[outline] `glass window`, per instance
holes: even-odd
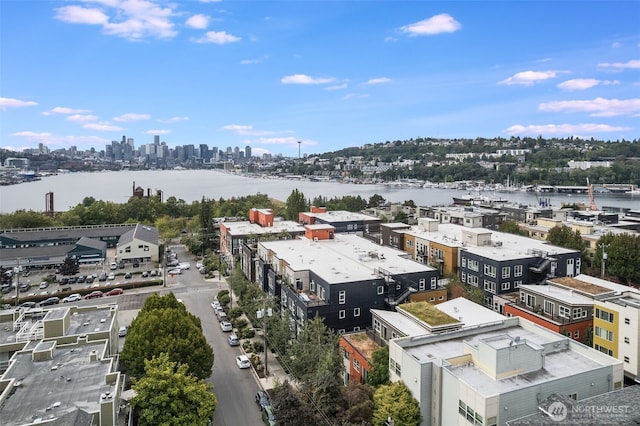
[[[502,267],[502,278],[509,278],[511,274],[511,268],[507,266],[508,267]]]
[[[339,313],[339,319],[344,319],[345,317],[345,310],[340,310]]]
[[[518,277],[523,275],[523,265],[515,265],[514,268],[514,276]]]
[[[343,291],[339,291],[339,301],[338,299],[339,304],[345,304],[346,302],[346,291],[342,290]]]
[[[354,317],[356,317],[360,316],[360,308],[354,308]]]
[[[420,291],[424,291],[426,288],[426,279],[423,278],[419,280],[419,289]]]
[[[377,294],[380,295],[384,294],[384,286],[378,286],[377,289]]]

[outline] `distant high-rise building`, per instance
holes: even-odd
[[[235,159],[239,159],[240,157],[240,150],[238,146],[237,145],[234,149],[233,154],[233,158]]]
[[[154,135],[154,145],[159,145],[160,143],[160,136],[158,135]]]
[[[245,149],[245,158],[248,160],[250,160],[252,156],[252,151],[250,146],[246,146]]]

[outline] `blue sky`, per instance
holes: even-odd
[[[156,134],[170,146],[205,143],[220,148],[251,145],[254,153],[297,155],[300,140],[302,154],[319,153],[362,144],[420,137],[462,138],[528,136],[597,138],[606,140],[637,139],[640,135],[640,1],[330,1],[239,1],[71,0],[67,1],[1,0],[0,11],[0,146],[13,149],[34,148],[41,142],[53,149],[72,146],[101,149],[112,141],[131,136],[137,146],[151,142]]]

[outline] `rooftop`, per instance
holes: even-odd
[[[352,345],[362,356],[369,361],[371,361],[373,353],[379,349],[380,349],[380,345],[379,345],[374,341],[367,336],[366,332],[359,332],[355,333],[342,334],[342,337]]]
[[[388,247],[378,245],[370,241],[352,234],[336,234],[334,239],[314,241],[304,238],[293,240],[259,242],[264,249],[272,251],[277,258],[285,260],[293,271],[311,270],[320,277],[329,283],[337,283],[359,281],[377,278],[382,271],[392,275],[418,273],[435,270],[433,268],[411,260],[407,253]]]
[[[405,303],[397,307],[400,310],[404,310],[424,322],[431,326],[436,326],[459,323],[460,321],[440,310],[435,306],[427,302],[422,301],[420,302],[415,302]]]
[[[305,215],[314,217],[328,223],[337,222],[367,221],[376,221],[380,222],[381,220],[376,217],[367,215],[362,213],[339,210],[329,211],[322,213],[318,212],[318,213],[305,212]]]
[[[525,290],[529,292],[534,293],[572,305],[593,305],[593,298],[575,292],[571,289],[568,289],[551,285],[521,285],[519,290]]]
[[[276,235],[282,232],[293,232],[304,233],[304,227],[297,222],[289,221],[274,221],[272,227],[264,227],[256,223],[252,223],[248,221],[244,221],[240,222],[225,222],[220,225],[223,226],[227,229],[230,234],[235,235],[252,235],[250,234],[261,235],[272,234]]]
[[[560,277],[547,280],[551,283],[557,284],[564,287],[572,289],[595,296],[612,292],[611,288],[606,288],[580,279],[575,277]]]

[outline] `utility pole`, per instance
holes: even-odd
[[[258,319],[263,319],[263,330],[264,344],[265,358],[264,367],[265,377],[268,376],[268,354],[267,323],[267,317],[271,317],[273,313],[271,308],[266,308],[266,298],[263,309],[257,311],[256,314]]]
[[[603,242],[602,247],[602,256],[601,275],[601,279],[605,279],[605,264],[608,257],[607,253],[605,251],[605,245]]]

